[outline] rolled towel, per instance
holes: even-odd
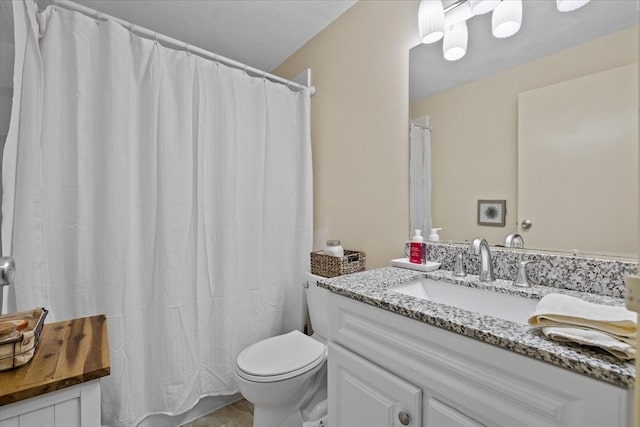
[[[590,329],[570,327],[543,327],[542,330],[545,336],[555,341],[562,342],[572,342],[585,345],[598,347],[621,359],[626,360],[636,359],[636,350],[635,346],[619,340],[605,333]]]
[[[560,294],[549,294],[542,298],[537,305],[535,310],[528,320],[529,324],[536,327],[571,326],[593,329],[604,332],[615,338],[623,338],[632,340],[636,339],[637,321],[636,314],[620,306],[610,306],[591,303],[578,298]]]

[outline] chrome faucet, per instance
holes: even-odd
[[[475,238],[470,245],[469,254],[480,255],[480,269],[479,280],[482,282],[488,282],[496,280],[493,274],[491,255],[488,243],[484,238]]]
[[[506,236],[504,242],[504,246],[508,248],[510,247],[515,248],[524,248],[524,242],[523,238],[520,234],[516,233],[511,233]]]

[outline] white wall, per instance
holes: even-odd
[[[306,68],[311,68],[317,92],[311,103],[311,122],[314,176],[314,225],[317,248],[327,239],[340,239],[346,249],[365,250],[368,268],[388,266],[390,259],[404,255],[404,241],[409,238],[408,221],[408,79],[409,49],[417,43],[417,1],[360,1],[302,47],[276,69],[274,73],[290,78]]]

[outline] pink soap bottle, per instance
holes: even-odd
[[[410,243],[409,258],[410,263],[421,264],[423,257],[423,245],[424,239],[422,235],[422,231],[418,229],[414,231],[414,235],[412,238]]]

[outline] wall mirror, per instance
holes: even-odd
[[[638,33],[638,3],[633,0],[592,0],[581,8],[570,12],[558,12],[555,0],[535,1],[524,0],[521,29],[514,35],[500,40],[491,34],[491,13],[472,17],[467,21],[468,42],[465,56],[455,62],[443,59],[443,42],[417,45],[410,52],[410,113],[413,121],[428,117],[431,130],[431,210],[433,227],[442,227],[441,240],[464,242],[478,236],[484,237],[493,245],[502,245],[508,233],[521,233],[526,248],[603,255],[637,259],[638,225]],[[478,224],[478,200],[506,200],[505,226]],[[532,225],[528,230],[521,226],[528,219]]]

